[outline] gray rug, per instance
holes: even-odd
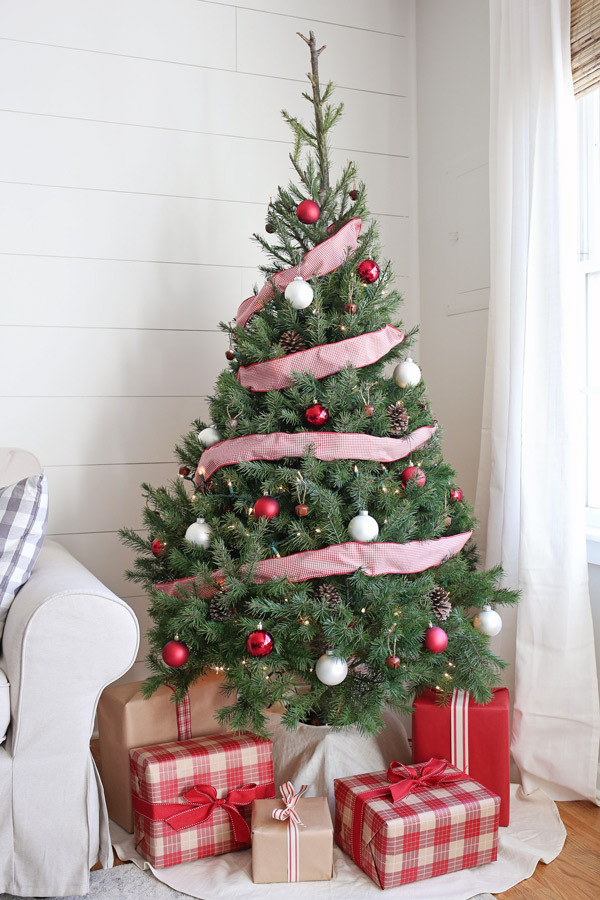
[[[140,869],[131,863],[106,870],[97,870],[91,873],[90,888],[90,893],[84,896],[90,900],[179,900],[189,900],[189,895],[183,894],[172,889],[156,879],[149,871]],[[473,900],[494,900],[492,894],[478,894]],[[13,895],[4,893],[0,895],[0,900],[21,900]],[[61,900],[83,900],[80,896],[72,896]],[[310,887],[308,884],[306,896],[310,897]],[[48,900],[58,900],[58,898],[48,898]]]

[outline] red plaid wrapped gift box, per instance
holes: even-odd
[[[252,800],[275,797],[271,741],[261,739],[250,733],[236,734],[222,734],[135,749],[130,752],[130,764],[136,849],[155,867],[164,867],[245,848],[250,845],[250,823]]]
[[[478,705],[465,691],[455,691],[444,706],[440,706],[438,694],[431,690],[426,690],[413,702],[412,757],[415,762],[433,757],[446,759],[501,798],[499,825],[505,826],[509,825],[510,803],[510,729],[509,724],[510,704],[509,693],[506,688],[493,689],[493,698],[487,705]]]
[[[414,767],[406,767],[394,762],[390,770],[335,780],[335,838],[340,847],[383,889],[491,862],[497,859],[499,798],[443,760],[431,760]]]

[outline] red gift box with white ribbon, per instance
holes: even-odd
[[[238,735],[222,734],[130,750],[130,758],[135,844],[141,855],[155,867],[164,867],[249,847],[252,800],[275,797],[271,742],[247,732]]]
[[[392,762],[387,771],[334,780],[336,808],[335,819],[335,838],[337,843],[374,882],[384,889],[492,862],[497,858],[499,798],[444,760],[432,759],[415,767]]]
[[[412,758],[415,763],[434,757],[446,759],[501,798],[500,826],[509,825],[510,801],[510,729],[509,724],[510,704],[509,693],[506,688],[493,689],[493,699],[486,705],[477,704],[465,691],[455,691],[444,706],[440,706],[438,696],[434,691],[426,690],[415,699],[412,729]]]

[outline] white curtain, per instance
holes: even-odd
[[[584,383],[584,307],[575,290],[576,237],[575,112],[570,69],[569,32],[570,0],[490,0],[491,76],[490,174],[491,228],[491,288],[484,421],[478,494],[485,490],[488,505],[486,565],[503,562],[508,584],[523,590],[518,614],[512,751],[527,791],[541,786],[556,799],[595,798],[600,727],[593,633],[588,589],[585,538],[584,456],[585,426],[582,387]]]

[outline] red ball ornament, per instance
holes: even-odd
[[[300,517],[304,517],[308,515],[309,509],[308,505],[304,504],[298,504],[295,508],[296,514]]]
[[[448,644],[448,637],[445,631],[438,626],[429,626],[426,630],[424,638],[424,646],[431,652],[437,654],[442,653],[446,648]]]
[[[317,222],[320,216],[320,207],[315,201],[307,199],[301,202],[296,209],[296,215],[301,222],[305,224],[313,224]]]
[[[252,656],[261,658],[269,655],[274,650],[274,641],[272,637],[268,632],[261,630],[256,630],[249,635],[246,642],[246,647],[248,651]]]
[[[305,418],[312,426],[322,426],[329,420],[329,412],[325,407],[317,403],[309,407],[305,412]]]
[[[163,648],[162,653],[162,657],[167,666],[174,668],[182,667],[188,661],[190,653],[189,648],[183,642],[176,640],[170,640]]]
[[[450,500],[454,500],[459,502],[463,500],[463,491],[459,488],[453,488],[450,492]]]
[[[161,557],[166,547],[166,543],[162,542],[157,538],[152,541],[151,549],[154,556],[157,557]]]
[[[361,280],[366,284],[371,284],[375,282],[379,276],[379,266],[372,260],[368,259],[360,262],[357,267],[357,272]]]
[[[278,501],[274,498],[267,496],[263,496],[256,501],[254,505],[254,515],[258,518],[264,517],[269,521],[280,513],[280,506]]]
[[[426,482],[426,477],[424,472],[417,466],[408,466],[401,474],[401,479],[404,487],[410,482],[414,482],[419,486],[424,486]]]
[[[347,313],[352,314],[352,315],[356,313],[358,308],[357,306],[358,305],[353,302],[347,302],[344,307],[344,308]]]

